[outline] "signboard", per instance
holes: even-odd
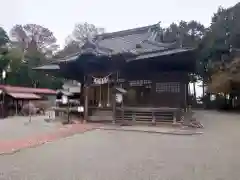
[[[122,104],[123,99],[123,95],[119,93],[117,93],[116,96],[116,102],[120,104],[121,102]]]
[[[140,86],[144,86],[152,84],[152,81],[150,80],[132,80],[134,81],[129,81],[129,84],[132,88],[133,87],[136,86],[134,87]]]
[[[45,112],[47,113],[45,114],[48,118],[49,119],[54,120],[55,118],[55,111],[51,110]]]
[[[109,81],[109,77],[107,76],[108,77],[100,78],[95,78],[94,76],[93,81],[93,83],[99,85],[103,84],[107,84]]]

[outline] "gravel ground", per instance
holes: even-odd
[[[15,117],[9,117],[5,119],[0,120],[0,141],[3,140],[12,140],[19,139],[31,136],[42,134],[46,134],[46,133],[54,131],[57,127],[59,127],[57,123],[48,123],[43,120],[47,117],[41,116],[34,116],[30,119],[32,120],[30,124],[29,121],[29,117],[17,116]]]
[[[239,154],[240,146],[240,130],[240,116],[235,114],[228,114],[213,112],[198,112],[196,116],[205,126],[204,135],[184,136],[153,134],[144,133],[97,130],[78,135],[52,143],[47,144],[36,148],[24,150],[15,154],[0,157],[0,180],[22,180],[20,179],[29,180],[239,180],[240,174],[240,158]]]

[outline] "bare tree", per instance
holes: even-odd
[[[95,36],[104,32],[104,30],[103,28],[99,28],[92,24],[84,23],[83,24],[79,23],[77,24],[76,24],[73,31],[71,35],[69,36],[67,41],[73,42],[71,41],[73,41],[78,43],[80,47],[85,43],[86,39],[90,37],[91,38]]]
[[[60,51],[56,54],[55,58],[65,57],[65,56],[77,53],[84,44],[88,38],[94,38],[96,35],[104,33],[104,29],[103,28],[99,28],[92,24],[84,23],[77,23],[74,28],[71,34],[66,39],[65,47]]]
[[[58,46],[56,42],[57,42],[57,40],[53,34],[49,29],[39,25],[35,24],[27,24],[25,25],[15,25],[10,32],[12,40],[16,45],[21,47],[21,49],[25,50],[36,51],[36,50],[41,52],[42,53],[46,54],[51,53],[57,50]]]

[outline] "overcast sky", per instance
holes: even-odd
[[[60,44],[63,45],[66,36],[70,34],[76,22],[88,22],[104,28],[109,32],[153,24],[161,21],[164,26],[176,21],[183,20],[187,21],[193,19],[199,21],[205,25],[209,25],[212,14],[217,10],[218,6],[228,7],[234,5],[239,1],[235,0],[202,0],[200,1],[188,0],[128,0],[51,0],[1,0],[0,23],[7,31],[14,25],[17,24],[34,23],[42,25],[53,31]]]

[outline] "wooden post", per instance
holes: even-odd
[[[184,85],[185,95],[184,102],[185,100],[184,105],[185,105],[184,110],[186,113],[187,109],[189,102],[188,103],[189,97],[189,96],[188,92],[189,94],[188,89],[188,83],[187,81]]]
[[[121,111],[121,121],[124,122],[125,121],[124,116],[124,110],[122,106]]]
[[[112,109],[113,107],[112,112],[113,110],[112,115],[113,116],[112,119],[113,117],[112,123],[115,124],[116,122],[116,97],[115,86],[113,86],[112,101]]]
[[[154,112],[152,112],[152,125],[156,125],[156,118]]]
[[[88,91],[89,89],[88,84],[85,84],[84,94],[85,96],[84,111],[84,118],[83,122],[86,123],[88,119]]]
[[[173,124],[176,124],[177,122],[177,116],[176,112],[174,112],[173,117]]]
[[[84,94],[85,98],[83,99],[85,99],[84,106],[84,118],[83,122],[86,123],[87,122],[89,117],[88,116],[88,96],[89,92],[88,94],[89,88],[89,77],[87,76],[85,80],[84,87]]]
[[[30,124],[32,120],[31,115],[32,111],[31,113],[32,110],[30,108],[30,103],[31,105],[30,99],[28,103],[28,108],[29,118],[29,122]]]
[[[15,115],[18,115],[18,100],[16,100],[15,103]]]
[[[115,124],[116,122],[116,91],[117,77],[117,71],[114,77],[113,75],[113,84],[112,99],[112,109],[113,107],[112,112],[113,110],[112,115],[113,116],[112,119],[113,117],[112,123]]]

